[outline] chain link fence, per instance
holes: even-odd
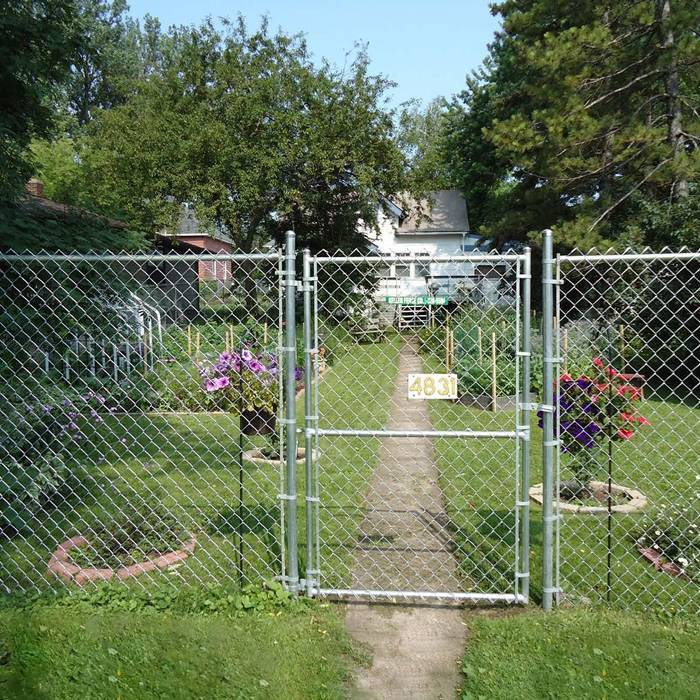
[[[559,448],[556,462],[554,508],[559,524],[555,547],[560,602],[609,602],[619,607],[696,612],[700,600],[697,589],[700,560],[700,444],[700,252],[603,253],[558,255],[554,263],[556,306],[553,326],[560,369],[555,389]]]
[[[155,577],[179,584],[225,582],[243,583],[285,577],[283,479],[280,424],[283,408],[282,378],[287,360],[280,354],[282,326],[282,253],[223,255],[4,255],[0,257],[0,348],[2,367],[0,437],[0,585],[6,592],[120,579],[140,585]],[[206,265],[223,273],[213,293]]]
[[[545,255],[543,309],[530,309],[530,251],[446,256],[295,253],[291,237],[284,252],[203,255],[0,255],[0,400],[0,586],[6,591],[70,587],[110,579],[141,586],[154,579],[179,585],[222,583],[239,585],[273,579],[312,595],[405,599],[424,598],[517,602],[602,603],[667,611],[697,611],[700,353],[699,252]]]

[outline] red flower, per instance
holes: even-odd
[[[617,395],[623,397],[629,395],[631,400],[637,400],[641,398],[641,392],[639,388],[628,385],[622,385],[617,388]]]
[[[573,378],[567,373],[561,374],[560,381],[565,382],[573,382]]]
[[[595,366],[599,368],[603,368],[604,364],[600,357],[594,357],[592,361]]]
[[[629,422],[633,422],[635,421],[635,417],[631,414],[625,412],[621,412],[620,414],[620,418],[625,421]]]
[[[638,424],[643,425],[651,425],[651,423],[649,420],[642,416],[638,416],[636,420]]]
[[[612,377],[616,377],[620,374],[618,371],[611,367],[610,367],[606,369],[608,376]]]
[[[634,432],[633,430],[625,429],[619,429],[617,435],[621,438],[625,440],[629,440],[634,436]]]
[[[603,392],[607,390],[608,386],[607,384],[603,383],[598,383],[594,385],[597,390],[601,392]]]

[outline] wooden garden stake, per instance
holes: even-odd
[[[625,362],[625,328],[622,324],[619,326],[620,344],[620,362],[621,370],[623,373],[626,371]]]
[[[563,329],[562,333],[563,339],[562,338],[563,344],[563,369],[564,373],[568,373],[568,329]]]
[[[479,327],[477,327],[478,335],[478,348],[479,364],[483,364],[483,348],[482,329]]]
[[[201,335],[199,331],[196,332],[195,349],[195,357],[196,361],[199,361],[200,355],[201,339]]]
[[[188,357],[192,357],[192,332],[191,325],[188,325],[187,330],[187,351]]]
[[[267,346],[268,340],[268,323],[266,322],[264,323],[263,334],[263,345],[266,349]]]
[[[491,364],[492,404],[492,412],[497,412],[497,381],[496,362],[497,354],[496,333],[492,332]]]

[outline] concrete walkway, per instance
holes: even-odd
[[[367,513],[360,527],[360,537],[353,561],[353,587],[363,589],[458,592],[461,588],[446,523],[431,440],[426,438],[388,438],[383,440],[378,466],[373,475],[365,502]],[[366,698],[453,698],[459,681],[458,664],[464,649],[466,633],[460,608],[448,604],[407,605],[349,604],[346,619],[350,635],[372,647],[373,666],[360,672],[357,681],[359,696]],[[392,411],[386,428],[425,430],[432,428],[425,401],[410,401],[406,398],[408,373],[421,372],[421,361],[413,345],[407,343],[401,348],[399,372],[392,398]]]

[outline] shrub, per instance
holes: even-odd
[[[700,581],[700,512],[697,505],[685,506],[677,505],[661,506],[656,512],[647,514],[632,533],[632,537],[636,544],[654,549],[678,566],[684,574],[694,581]]]

